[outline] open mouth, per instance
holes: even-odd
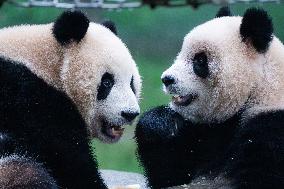
[[[125,127],[124,129],[122,126],[116,125],[111,124],[104,120],[103,123],[101,130],[104,135],[112,139],[118,139],[123,135]]]
[[[188,94],[190,95],[183,96],[179,95],[175,95],[172,97],[172,101],[175,105],[180,106],[187,106],[191,104],[197,97],[197,95],[195,94]]]

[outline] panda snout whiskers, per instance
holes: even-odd
[[[167,86],[163,85],[163,91],[167,94],[171,94],[171,95],[179,93],[179,90],[176,84],[174,84]]]
[[[163,89],[165,93],[171,95],[172,97],[172,103],[177,106],[187,106],[191,104],[194,100],[198,98],[198,94],[195,92],[194,91],[196,90],[189,90],[184,86],[182,82],[179,82],[175,79],[171,78],[167,78],[167,76],[161,77],[164,84]],[[168,81],[169,80],[171,81]]]

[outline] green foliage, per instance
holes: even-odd
[[[140,72],[143,78],[143,87],[141,103],[141,108],[143,112],[151,107],[169,102],[169,97],[163,94],[160,76],[165,69],[170,66],[181,47],[183,37],[194,27],[214,17],[217,11],[221,7],[212,5],[205,5],[195,10],[189,7],[177,8],[159,8],[152,10],[147,7],[133,10],[111,11],[104,11],[96,9],[82,10],[88,13],[90,18],[99,22],[105,19],[109,19],[115,22],[117,26],[119,35],[129,48],[139,67]],[[125,135],[119,143],[111,145],[109,144],[103,144],[97,141],[92,142],[96,149],[97,155],[101,168],[131,171],[138,172],[142,172],[142,167],[139,168],[135,155],[135,151],[136,147],[133,139],[134,126],[129,126]],[[9,26],[20,24],[38,24],[51,22],[64,10],[52,8],[20,8],[5,3],[0,12],[0,27]],[[284,16],[282,4],[246,4],[242,3],[231,5],[232,12],[236,15],[242,15],[246,8],[253,6],[257,6],[262,7],[267,10],[273,19],[275,29],[275,33],[283,42],[284,36]]]

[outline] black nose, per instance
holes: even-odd
[[[171,76],[166,76],[162,78],[162,81],[166,87],[174,83],[175,83],[175,79]]]
[[[125,118],[126,120],[130,122],[134,120],[139,114],[138,112],[130,112],[122,111],[121,114],[121,116]]]

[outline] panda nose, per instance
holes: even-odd
[[[125,118],[126,120],[130,122],[134,120],[139,114],[138,112],[132,112],[122,111],[121,114],[121,116]]]
[[[170,85],[175,83],[175,81],[174,77],[170,76],[164,76],[162,79],[162,81],[166,87]]]

